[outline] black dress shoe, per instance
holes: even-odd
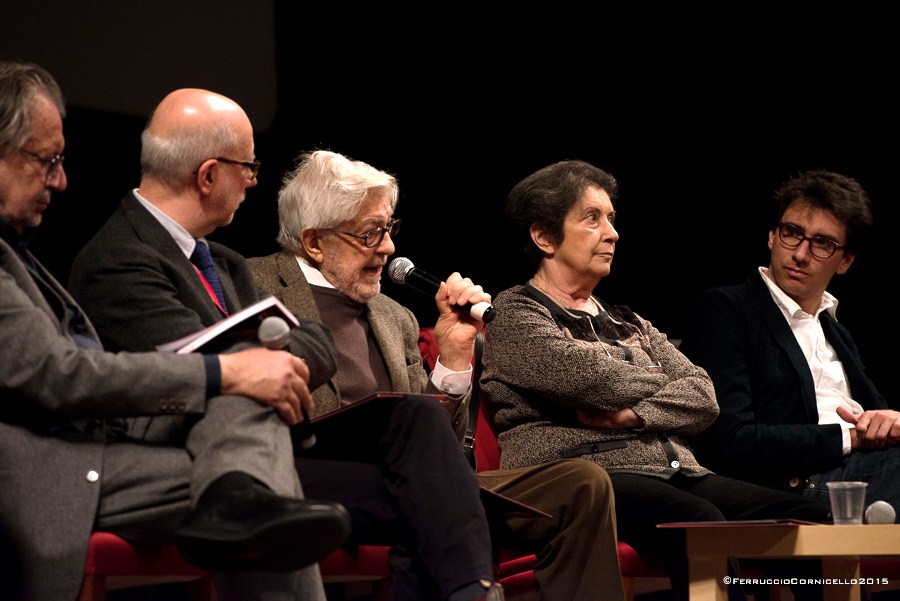
[[[342,545],[350,534],[351,524],[349,513],[342,505],[332,502],[282,497],[260,487],[202,503],[186,517],[175,533],[175,543],[186,560],[198,567],[212,571],[257,570],[292,571],[315,563]]]

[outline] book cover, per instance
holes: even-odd
[[[204,329],[168,343],[157,346],[157,350],[181,354],[195,352],[218,353],[226,350],[233,345],[242,341],[257,341],[259,324],[267,317],[276,316],[283,318],[291,328],[299,326],[299,320],[275,296],[268,296]]]

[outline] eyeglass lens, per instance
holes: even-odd
[[[65,157],[63,154],[57,154],[50,158],[46,158],[34,152],[24,149],[20,149],[21,152],[33,158],[42,164],[45,171],[44,177],[46,182],[52,180],[62,167]]]
[[[817,236],[809,237],[799,228],[790,224],[784,223],[779,226],[779,236],[782,242],[789,248],[797,248],[805,240],[809,241],[810,252],[815,256],[823,259],[830,258],[842,246],[827,238]]]
[[[379,246],[383,240],[386,232],[390,233],[391,237],[395,237],[399,230],[400,220],[393,220],[385,227],[374,228],[365,234],[364,235],[365,247],[372,248]]]

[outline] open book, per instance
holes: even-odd
[[[299,320],[275,296],[268,296],[206,328],[177,340],[157,346],[157,350],[182,354],[198,351],[212,353],[222,352],[240,341],[257,341],[259,324],[267,317],[276,316],[283,318],[291,328],[299,326]]]

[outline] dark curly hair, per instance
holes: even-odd
[[[859,183],[851,177],[823,169],[815,169],[805,171],[783,183],[775,192],[776,209],[771,228],[775,232],[789,206],[800,205],[825,210],[832,214],[846,226],[847,238],[845,242],[846,251],[851,254],[858,254],[862,249],[866,239],[873,226],[871,202],[867,193]]]

